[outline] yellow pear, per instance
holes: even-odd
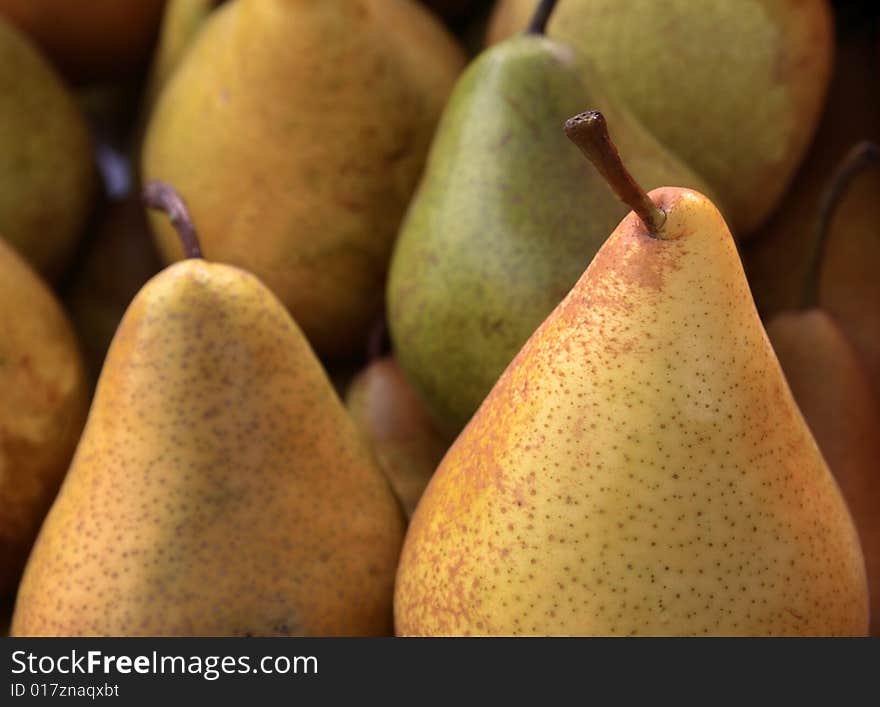
[[[382,308],[384,280],[394,237],[421,171],[436,122],[464,60],[460,50],[428,11],[410,0],[233,0],[211,13],[162,92],[151,115],[143,152],[143,177],[173,182],[188,198],[193,217],[203,233],[207,257],[243,267],[257,275],[288,307],[319,354],[340,357],[362,348],[369,327]],[[153,220],[159,246],[168,262],[182,257],[179,243],[167,222]]]
[[[83,436],[69,472],[31,554],[17,598],[12,629],[13,635],[218,635],[366,635],[390,633],[393,578],[403,533],[403,517],[389,486],[295,322],[268,289],[252,275],[237,268],[200,260],[197,240],[182,201],[161,184],[147,188],[149,203],[168,209],[183,234],[189,258],[164,270],[145,285],[128,309],[108,353]]]
[[[853,346],[834,319],[821,309],[813,307],[807,309],[779,313],[767,324],[767,332],[797,403],[844,495],[858,530],[865,557],[871,601],[871,635],[880,637],[880,434],[880,400],[875,396],[866,371]]]
[[[834,51],[833,17],[828,0],[699,0],[565,0],[547,27],[549,36],[571,44],[589,60],[603,82],[660,142],[697,172],[719,196],[719,205],[739,238],[750,234],[767,219],[784,193],[805,154],[820,117],[830,77]],[[487,39],[492,44],[526,27],[536,0],[497,0]]]
[[[0,601],[14,591],[34,539],[69,464],[85,420],[88,402],[85,370],[72,328],[60,305],[48,287],[11,247],[0,238],[0,393]]]
[[[91,142],[85,121],[74,99],[53,70],[24,36],[0,18],[0,146],[0,231],[42,274],[52,277],[59,275],[67,264],[89,212],[95,184]]]
[[[622,167],[600,114],[587,112],[567,122],[565,131],[591,158],[633,211],[615,229],[573,289],[523,347],[441,463],[412,518],[398,571],[395,598],[396,631],[403,635],[865,635],[869,623],[865,564],[853,523],[839,490],[794,401],[757,314],[730,231],[712,201],[692,190],[664,186],[646,195]]]
[[[180,62],[209,15],[224,0],[168,0],[162,18],[158,42],[154,54],[145,96],[145,105],[148,109],[152,106],[161,90]]]

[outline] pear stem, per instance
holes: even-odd
[[[558,0],[541,0],[537,7],[533,16],[529,24],[525,30],[525,34],[545,35],[548,22],[554,10]]]
[[[851,149],[837,166],[820,198],[817,220],[815,224],[813,253],[806,279],[801,305],[804,310],[818,306],[822,266],[826,253],[833,218],[842,199],[855,177],[869,167],[880,164],[880,147],[875,143],[868,141],[861,141]]]
[[[633,210],[643,223],[652,237],[661,238],[661,231],[666,219],[666,214],[658,205],[653,202],[624,166],[617,149],[610,137],[604,117],[599,111],[588,111],[573,117],[566,121],[564,129],[567,136],[593,164],[621,200]]]
[[[168,184],[157,180],[153,180],[147,183],[143,190],[142,199],[146,207],[166,213],[180,236],[184,249],[186,258],[203,258],[198,235],[184,201],[174,188]]]

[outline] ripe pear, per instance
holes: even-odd
[[[165,0],[89,0],[85,2],[73,2],[69,0],[0,0],[0,16],[4,16],[34,38],[42,49],[67,76],[78,81],[90,81],[123,77],[140,68],[147,56],[153,43]]]
[[[74,99],[55,72],[21,33],[0,18],[0,146],[0,233],[34,266],[44,275],[53,278],[61,274],[67,264],[88,215],[95,188],[95,176],[90,138],[85,121]]]
[[[880,637],[880,434],[880,403],[869,383],[866,371],[853,347],[836,322],[822,309],[810,308],[805,310],[784,312],[773,317],[767,325],[767,332],[797,403],[843,493],[858,530],[866,562],[868,585],[871,597],[871,635]]]
[[[429,480],[449,446],[449,441],[436,427],[420,399],[410,386],[392,355],[372,360],[354,379],[349,386],[346,397],[346,404],[348,411],[375,454],[407,516],[411,516]]]
[[[613,103],[596,80],[586,82],[570,48],[543,35],[543,24],[555,3],[543,3],[530,30],[486,51],[468,67],[455,87],[434,140],[425,173],[398,237],[390,270],[387,296],[389,325],[398,362],[446,433],[455,436],[463,427],[526,340],[571,288],[609,233],[626,213],[601,178],[567,141],[558,126],[586,104],[600,106],[614,120],[616,137],[636,176],[652,188],[673,182],[708,192],[700,179],[645,131],[639,123]]]
[[[393,578],[403,533],[403,517],[381,470],[352,422],[299,328],[278,300],[255,276],[235,267],[201,260],[194,231],[183,203],[164,186],[152,184],[147,191],[149,203],[167,208],[182,231],[190,258],[167,268],[146,284],[129,307],[109,350],[81,441],[64,484],[35,544],[18,594],[12,628],[13,635],[139,635],[162,636],[372,635],[390,633]]]
[[[0,239],[0,407],[0,602],[14,591],[34,539],[67,469],[85,421],[88,403],[85,369],[72,328],[57,299],[44,282],[10,246]]]
[[[210,13],[227,0],[168,0],[162,18],[158,40],[152,63],[146,91],[145,105],[149,108],[153,105],[161,90],[177,67]]]
[[[597,112],[570,119],[565,128],[633,209],[616,228],[572,290],[530,338],[442,461],[413,516],[400,562],[395,593],[396,630],[403,635],[537,635],[864,635],[869,624],[864,561],[855,528],[840,492],[793,399],[754,306],[732,236],[717,207],[701,193],[669,186],[645,194],[622,167]]]
[[[382,292],[392,243],[422,167],[434,126],[464,60],[461,52],[436,19],[412,0],[346,0],[316,3],[309,0],[232,0],[211,13],[160,96],[152,114],[143,151],[143,176],[171,181],[187,194],[194,219],[204,234],[205,253],[212,259],[244,267],[258,276],[289,309],[318,353],[339,358],[361,349],[369,328],[382,308]],[[172,262],[183,254],[167,222],[152,221],[163,258]],[[246,199],[239,197],[242,184],[250,185]]]
[[[793,2],[789,0],[665,0],[565,0],[549,25],[549,36],[569,42],[594,64],[599,76],[656,138],[698,172],[720,197],[720,206],[739,238],[752,233],[771,214],[805,154],[820,117],[833,61],[833,19],[827,1]],[[488,43],[495,43],[525,27],[536,0],[498,0],[488,33]]]

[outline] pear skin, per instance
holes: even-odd
[[[803,159],[820,117],[833,64],[834,44],[832,11],[827,1],[797,2],[790,0],[664,0],[564,0],[550,21],[549,36],[569,43],[592,62],[601,79],[656,138],[703,177],[720,197],[719,205],[738,237],[748,236],[770,216]],[[486,39],[493,44],[525,27],[536,0],[498,0]]]
[[[437,120],[464,59],[453,40],[427,10],[408,0],[350,0],[330,3],[299,0],[236,0],[211,13],[158,99],[148,127],[143,154],[143,177],[172,182],[187,198],[208,258],[240,266],[256,274],[287,306],[317,351],[327,358],[341,358],[361,350],[369,328],[382,309],[384,283],[392,244],[407,204],[415,188]],[[160,249],[167,263],[182,257],[178,240],[164,219],[152,221]],[[248,197],[238,198],[245,184]]]
[[[12,631],[17,636],[199,636],[380,635],[392,632],[392,587],[404,526],[403,515],[379,467],[342,405],[302,332],[270,291],[252,275],[237,268],[191,258],[166,269],[145,285],[128,309],[108,352],[84,433],[68,475],[32,552],[17,598]]]
[[[392,356],[373,360],[350,384],[346,398],[347,409],[373,450],[407,516],[411,516],[430,478],[449,446],[449,441],[437,428],[421,400],[409,384]]]
[[[46,277],[55,278],[63,272],[69,261],[89,213],[96,185],[90,136],[84,119],[73,97],[54,71],[24,36],[0,17],[0,136],[0,232],[22,255]]]
[[[130,75],[142,66],[152,46],[165,0],[89,0],[85,2],[73,2],[69,0],[0,0],[0,15],[17,25],[34,39],[65,75],[79,82],[119,78]]]
[[[607,94],[595,78],[587,82],[571,48],[536,33],[519,35],[489,49],[472,62],[457,83],[438,128],[420,186],[408,210],[396,242],[387,287],[388,320],[398,362],[442,430],[452,437],[460,432],[522,345],[577,281],[583,269],[628,210],[616,200],[600,175],[575,150],[558,128],[567,118],[587,105],[601,107],[615,127],[615,139],[637,178],[651,188],[673,183],[707,192],[704,182],[659,143]]]
[[[149,111],[164,86],[177,67],[210,13],[226,0],[168,0],[163,13],[157,45],[154,53],[144,100],[145,110]]]
[[[840,492],[793,399],[755,309],[732,236],[716,207],[700,193],[678,188],[660,188],[648,196],[666,215],[659,237],[652,237],[634,212],[625,217],[565,299],[531,337],[441,463],[413,516],[399,566],[395,598],[396,629],[400,635],[864,635],[868,627],[868,600],[864,562],[854,525]]]
[[[68,467],[85,421],[88,404],[88,391],[84,364],[73,330],[59,303],[49,288],[9,245],[0,239],[0,417],[0,601],[13,594],[32,544]]]
[[[843,493],[858,530],[866,562],[868,585],[871,596],[871,636],[880,636],[880,435],[880,404],[868,381],[866,371],[853,347],[834,320],[820,308],[803,311],[780,313],[767,324],[767,332],[797,403]]]

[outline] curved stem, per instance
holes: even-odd
[[[201,258],[202,254],[197,232],[182,197],[169,184],[156,180],[147,183],[143,190],[142,199],[146,207],[161,211],[167,214],[172,224],[176,229],[181,239],[184,249],[186,258]]]
[[[805,287],[801,303],[803,310],[818,306],[822,264],[826,253],[832,220],[843,197],[855,177],[870,166],[880,164],[880,147],[875,143],[863,140],[851,149],[835,169],[820,199],[817,219],[815,226],[812,258],[805,282]]]
[[[536,9],[529,24],[525,30],[525,34],[535,34],[542,35],[546,34],[546,27],[558,1],[556,0],[541,0]]]
[[[666,213],[653,202],[624,166],[617,149],[610,137],[604,117],[599,111],[587,111],[567,120],[564,129],[568,137],[596,167],[620,199],[633,210],[644,224],[650,235],[656,238],[661,238],[661,231],[666,219]]]

